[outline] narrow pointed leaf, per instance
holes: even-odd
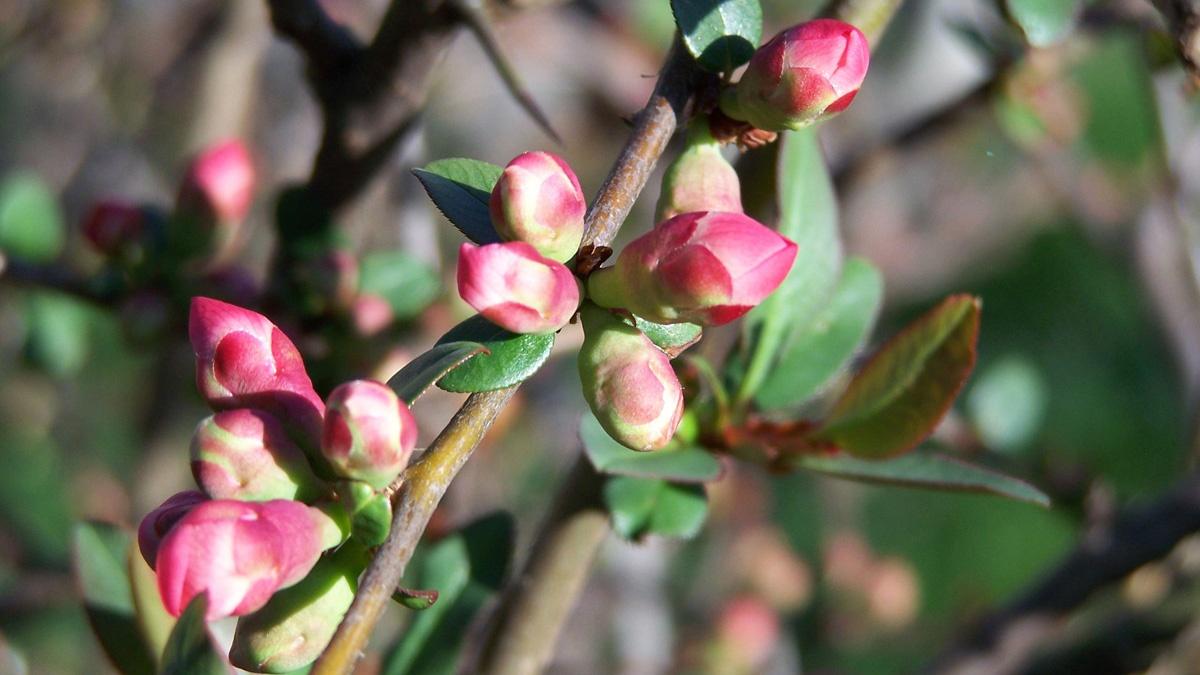
[[[176,620],[164,607],[158,588],[156,575],[146,562],[137,546],[130,544],[127,557],[133,604],[136,618],[140,631],[156,663],[163,652]]]
[[[397,589],[392,596],[393,600],[405,607],[409,609],[418,611],[428,609],[436,603],[440,596],[439,592],[436,590],[411,589],[402,587]]]
[[[102,523],[86,522],[75,526],[73,540],[75,571],[83,596],[84,607],[90,623],[105,652],[121,672],[134,674],[155,672],[153,655],[138,626],[126,561],[129,555],[132,539],[131,535],[117,526]]]
[[[683,42],[702,67],[712,72],[729,72],[748,61],[758,46],[762,36],[762,9],[758,0],[672,0],[671,5]]]
[[[651,452],[639,452],[628,449],[610,437],[590,412],[584,414],[580,426],[580,433],[587,457],[598,472],[606,474],[669,480],[694,483],[715,480],[722,475],[722,465],[715,456],[702,448],[693,446],[671,447]]]
[[[936,453],[917,452],[887,460],[865,460],[844,454],[804,456],[797,458],[796,464],[801,468],[836,477],[863,482],[936,490],[985,493],[1005,497],[1046,507],[1050,505],[1049,497],[1032,485],[1024,481],[990,469],[974,465],[959,459]]]
[[[473,356],[486,351],[485,346],[477,342],[459,341],[438,344],[409,363],[390,379],[389,383],[401,399],[410,404],[416,400],[431,386],[438,380]]]
[[[489,244],[501,241],[491,221],[488,206],[491,191],[503,170],[501,167],[477,160],[461,158],[450,158],[436,161],[413,171],[434,203],[444,216],[470,240],[479,244]]]
[[[218,653],[210,635],[204,619],[207,607],[206,594],[200,594],[190,602],[188,606],[180,616],[169,638],[163,655],[161,675],[227,675],[229,671],[222,656]]]
[[[699,485],[660,480],[621,476],[608,479],[603,490],[603,499],[610,512],[614,530],[624,538],[636,541],[650,535],[686,539],[695,536],[700,530],[707,516],[707,498],[703,487]]]
[[[672,359],[697,342],[702,336],[702,327],[693,323],[659,324],[648,321],[639,317],[634,317],[635,326]]]
[[[441,378],[437,383],[439,387],[447,391],[468,393],[494,390],[514,385],[533,375],[548,357],[555,341],[555,333],[537,334],[514,334],[496,326],[480,315],[476,315],[453,328],[438,341],[438,345],[459,342],[473,342],[484,345],[486,352],[472,356]]]
[[[814,437],[830,441],[851,454],[871,458],[895,456],[912,449],[929,435],[953,403],[975,362],[979,323],[980,304],[977,298],[965,294],[949,298],[906,328],[882,347],[852,380]]]

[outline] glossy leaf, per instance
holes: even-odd
[[[702,67],[713,72],[729,72],[748,61],[758,46],[762,36],[762,9],[758,0],[672,0],[671,5],[684,44]]]
[[[755,401],[760,410],[772,410],[801,404],[820,392],[844,367],[869,336],[883,300],[883,281],[879,272],[868,262],[862,259],[850,259],[842,270],[842,277],[829,303],[813,322],[795,336],[755,395]]]
[[[450,158],[436,161],[413,171],[434,203],[444,216],[470,240],[479,244],[497,243],[501,241],[492,224],[488,207],[491,192],[504,168],[477,160],[461,158]]]
[[[389,649],[381,672],[385,675],[447,675],[456,672],[469,625],[500,588],[508,569],[514,545],[515,523],[510,514],[494,513],[475,521],[457,533],[433,544],[412,566],[415,571],[414,586],[438,591],[438,601],[418,614],[398,641]]]
[[[987,493],[1047,507],[1051,504],[1049,497],[1035,487],[1024,481],[987,468],[977,466],[956,458],[936,453],[918,452],[887,460],[865,460],[841,453],[834,455],[811,455],[798,457],[796,463],[799,467],[823,474],[856,481],[937,490]]]
[[[127,565],[127,561],[132,542],[132,536],[117,526],[101,523],[84,522],[75,526],[73,537],[73,552],[75,571],[83,597],[83,604],[90,623],[105,652],[120,671],[133,674],[155,672],[153,655],[138,627]]]
[[[714,455],[700,447],[689,446],[679,447],[670,447],[650,452],[638,452],[627,448],[611,438],[589,411],[584,414],[580,424],[580,434],[588,459],[599,473],[607,474],[698,483],[715,480],[722,475],[722,465]]]
[[[1005,0],[1006,8],[1010,17],[1022,31],[1030,44],[1036,47],[1048,46],[1060,40],[1067,35],[1074,26],[1079,15],[1082,4],[1080,0]]]
[[[949,298],[906,328],[882,347],[853,379],[832,409],[816,437],[830,441],[853,455],[875,458],[894,456],[910,450],[927,437],[952,404],[974,364],[979,327],[980,302],[972,296],[958,295]]]
[[[63,246],[65,238],[65,226],[55,196],[40,178],[32,174],[18,173],[7,178],[0,186],[0,251],[32,261],[46,262],[56,258]]]
[[[671,358],[674,358],[698,341],[702,336],[702,327],[692,323],[660,324],[648,321],[636,316],[634,322],[638,329]]]
[[[670,482],[662,480],[620,476],[607,479],[603,491],[604,501],[611,514],[614,530],[626,539],[637,540],[649,535],[679,538],[691,538],[699,532],[707,515],[707,498],[703,486],[693,484]]]
[[[431,386],[438,380],[473,356],[487,350],[482,344],[476,342],[461,341],[438,344],[413,360],[392,377],[389,383],[401,399],[410,404],[416,400]]]
[[[437,383],[440,388],[454,392],[478,392],[494,390],[517,384],[532,376],[548,358],[555,339],[555,334],[513,334],[497,326],[480,315],[476,315],[453,328],[438,341],[438,345],[459,342],[474,342],[483,345],[487,353],[476,354],[441,378]]]
[[[200,594],[191,601],[179,618],[168,640],[162,659],[161,675],[226,675],[229,671],[225,664],[225,659],[218,653],[210,635],[204,619],[207,607],[206,594]]]
[[[404,320],[416,317],[437,298],[441,290],[441,284],[436,271],[426,263],[402,251],[381,251],[364,256],[360,262],[359,285],[360,292],[377,295],[385,299],[391,308],[395,319]]]

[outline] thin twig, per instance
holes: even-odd
[[[72,274],[58,265],[38,265],[15,258],[8,257],[0,250],[0,281],[30,287],[57,291],[103,307],[110,307],[119,299],[115,294],[103,292],[85,279]]]

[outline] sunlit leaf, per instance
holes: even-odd
[[[413,171],[436,206],[450,222],[472,241],[479,244],[498,243],[500,239],[491,221],[488,206],[491,191],[503,170],[501,167],[477,160],[461,158],[451,158],[436,161]]]
[[[417,357],[392,377],[389,383],[401,399],[410,404],[438,380],[471,357],[486,350],[485,346],[477,342],[459,341],[439,344]]]
[[[659,324],[648,321],[639,317],[635,317],[634,322],[637,328],[670,357],[674,358],[698,341],[702,336],[702,327],[698,325],[689,323]]]
[[[535,334],[515,334],[502,329],[481,316],[476,315],[453,328],[438,341],[439,345],[458,342],[473,342],[482,344],[487,352],[476,354],[441,378],[437,383],[440,388],[454,392],[478,392],[494,390],[518,384],[534,374],[547,359],[555,341],[555,333]]]
[[[640,452],[628,449],[610,437],[590,412],[584,414],[580,426],[580,433],[587,457],[598,472],[607,474],[688,482],[703,482],[718,479],[722,472],[721,463],[713,454],[700,447],[671,447],[650,452]]]
[[[161,675],[227,675],[229,671],[222,656],[218,653],[209,633],[205,620],[207,608],[207,596],[203,593],[196,596],[180,616],[168,640],[162,659]]]
[[[626,539],[637,540],[649,535],[677,538],[691,538],[699,532],[707,516],[707,498],[703,487],[695,484],[671,482],[662,480],[620,476],[608,478],[603,489],[604,501],[611,514],[614,530]]]
[[[763,13],[758,0],[672,0],[671,5],[683,41],[689,51],[705,69],[714,72],[730,72],[750,59],[761,41]]]

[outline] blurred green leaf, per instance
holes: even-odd
[[[87,307],[72,297],[53,292],[35,292],[27,295],[26,319],[28,327],[24,352],[30,364],[54,376],[65,377],[76,374],[86,362],[89,350],[90,318]]]
[[[37,262],[47,262],[54,259],[62,249],[65,237],[65,226],[55,196],[42,180],[35,175],[26,173],[19,173],[8,176],[0,187],[0,249],[18,257]]]
[[[1074,75],[1085,97],[1082,104],[1086,112],[1086,127],[1083,140],[1089,152],[1115,167],[1127,169],[1138,167],[1143,161],[1161,159],[1163,152],[1156,99],[1150,70],[1140,37],[1134,34],[1113,31],[1093,42],[1076,68]]]
[[[133,538],[118,526],[94,522],[76,524],[73,534],[73,553],[75,573],[82,593],[85,612],[102,647],[113,663],[122,673],[150,675],[155,672],[155,666],[150,649],[142,635],[136,619],[127,562]]]
[[[702,67],[713,72],[730,72],[750,60],[758,46],[762,36],[763,12],[758,0],[671,0],[671,6],[684,44]]]
[[[194,598],[180,616],[168,640],[162,659],[161,675],[228,675],[228,669],[225,664],[225,659],[218,653],[209,633],[205,620],[207,605],[206,595],[202,593]]]
[[[496,243],[501,241],[492,224],[488,205],[491,191],[503,171],[501,167],[477,160],[462,158],[449,158],[435,161],[422,168],[412,170],[432,200],[445,217],[469,239],[478,244]]]
[[[407,403],[411,404],[435,382],[473,356],[487,350],[482,344],[476,342],[460,341],[439,344],[419,356],[408,364],[392,377],[389,383],[399,397]]]
[[[533,375],[548,357],[555,340],[555,333],[535,334],[513,334],[497,326],[479,314],[459,324],[438,340],[438,345],[464,341],[482,344],[488,353],[476,354],[441,378],[437,383],[440,388],[454,392],[480,392],[504,388],[521,382]]]
[[[952,404],[975,362],[979,325],[980,300],[969,295],[957,295],[947,299],[910,325],[881,348],[852,380],[814,436],[835,442],[841,448],[854,455],[876,458],[898,455],[913,448],[930,434]]]
[[[618,476],[607,479],[603,491],[604,501],[611,514],[614,530],[626,539],[637,540],[650,535],[687,539],[696,535],[700,530],[707,516],[707,498],[703,486],[694,484],[671,482],[663,480]]]
[[[176,619],[168,613],[162,602],[155,573],[144,559],[135,541],[129,547],[127,562],[135,616],[140,630],[150,652],[156,663],[163,652]]]
[[[509,566],[514,544],[515,522],[508,513],[496,513],[480,518],[458,532],[434,544],[416,561],[414,586],[438,591],[438,601],[417,615],[397,642],[389,648],[381,672],[385,675],[447,675],[456,672],[469,625],[500,588]]]
[[[988,448],[1003,451],[1019,450],[1032,442],[1039,430],[1045,415],[1047,403],[1047,385],[1039,370],[1031,361],[1020,356],[1008,356],[980,370],[966,398],[968,412],[977,433]]]
[[[722,464],[713,454],[700,447],[670,447],[649,452],[640,452],[628,449],[610,437],[591,413],[587,412],[583,415],[580,425],[580,434],[588,459],[599,473],[687,482],[704,482],[718,479],[722,473]]]
[[[689,323],[665,324],[657,324],[635,316],[634,323],[638,329],[671,358],[675,358],[679,354],[698,341],[702,335],[702,327],[698,325]]]
[[[879,272],[866,260],[855,258],[848,260],[842,271],[842,277],[829,303],[812,323],[797,334],[755,395],[756,405],[763,410],[779,409],[801,404],[819,392],[841,370],[869,336],[883,300],[883,281]]]
[[[1005,0],[1006,9],[1010,17],[1022,31],[1030,44],[1036,47],[1048,46],[1064,38],[1073,28],[1081,7],[1081,0]]]
[[[24,555],[35,561],[57,565],[64,564],[69,551],[69,539],[73,521],[66,484],[69,477],[63,462],[62,452],[52,439],[25,433],[11,425],[0,425],[0,507],[0,519],[19,536]]]
[[[402,251],[381,251],[368,254],[361,259],[359,286],[361,292],[377,295],[385,299],[391,307],[396,319],[403,320],[416,317],[437,298],[441,290],[441,284],[436,271],[422,261]]]
[[[844,454],[828,455],[811,455],[796,457],[796,463],[799,467],[827,475],[856,481],[935,490],[986,493],[1047,507],[1051,504],[1049,497],[1025,481],[942,454],[922,452],[916,452],[904,456],[885,460],[865,460]]]

